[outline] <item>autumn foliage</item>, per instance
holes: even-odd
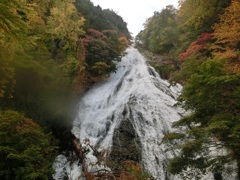
[[[28,1],[22,0],[0,0],[0,111],[0,155],[0,179],[51,179],[53,174],[51,166],[54,160],[56,149],[53,145],[51,132],[60,140],[64,139],[64,132],[68,131],[74,114],[72,110],[76,104],[76,99],[94,84],[115,70],[114,60],[121,56],[128,44],[130,36],[126,24],[121,17],[111,10],[103,11],[100,7],[96,7],[88,0],[47,0],[43,1],[35,0]],[[112,31],[117,33],[110,35],[103,32]]]
[[[163,52],[176,60],[179,64],[179,69],[170,75],[171,82],[178,82],[184,85],[183,93],[179,98],[179,102],[182,107],[190,111],[184,118],[174,123],[173,127],[181,129],[180,132],[171,133],[165,136],[164,140],[170,151],[171,149],[179,149],[179,155],[171,159],[168,168],[171,173],[181,175],[183,179],[190,179],[201,178],[202,174],[209,170],[220,175],[220,180],[224,171],[230,174],[237,173],[237,178],[240,178],[240,156],[239,151],[240,143],[240,124],[239,120],[240,114],[240,95],[240,80],[240,0],[184,0],[176,13],[174,17],[176,24],[168,24],[161,21],[163,19],[172,19],[172,16],[163,13],[167,8],[148,19],[145,29],[137,37],[141,42],[139,47],[152,51],[162,43],[159,38],[166,30],[175,32],[175,46],[170,47],[170,50]],[[217,154],[215,149],[226,152]],[[237,166],[228,165],[235,162]],[[148,23],[155,19],[154,23]],[[168,39],[167,43],[171,43],[170,39]],[[155,44],[149,42],[151,39]],[[154,18],[158,15],[158,19]]]
[[[213,55],[217,58],[221,60],[227,60],[229,61],[229,65],[232,72],[240,72],[240,19],[240,2],[237,0],[233,0],[231,5],[227,9],[226,7],[225,13],[221,16],[220,23],[214,25],[214,37],[215,41],[212,45],[211,47],[213,51]]]
[[[179,55],[180,56],[179,60],[182,61],[183,61],[192,55],[196,54],[197,53],[202,53],[204,56],[209,50],[209,45],[213,35],[211,34],[213,33],[202,33],[197,40],[191,43],[187,50]]]
[[[126,37],[122,36],[118,37],[118,35],[116,31],[110,30],[112,31],[108,30],[102,32],[92,28],[89,28],[86,33],[82,39],[84,46],[86,50],[86,60],[85,58],[86,65],[85,67],[87,71],[91,72],[90,73],[93,77],[93,79],[96,79],[96,77],[101,77],[107,75],[112,72],[116,70],[115,64],[113,61],[122,56],[121,55],[121,54],[125,49],[128,45],[128,41]]]

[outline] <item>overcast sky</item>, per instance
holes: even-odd
[[[90,0],[95,4],[93,5],[98,5],[102,7],[104,9],[110,9],[114,11],[123,18],[126,23],[127,21],[129,31],[134,34],[133,35],[133,36],[137,35],[143,28],[143,24],[146,20],[148,18],[152,16],[155,10],[156,11],[160,11],[168,5],[174,5],[176,8],[178,5],[178,0]]]

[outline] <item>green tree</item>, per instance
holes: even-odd
[[[121,16],[120,16],[115,12],[111,10],[107,9],[104,9],[103,12],[106,19],[112,24],[113,28],[112,28],[109,27],[104,30],[109,29],[116,30],[118,35],[126,37],[127,39],[131,39],[131,36],[127,28],[127,23],[123,20]]]
[[[0,111],[0,136],[1,140],[0,145],[0,175],[1,179],[49,179],[53,172],[52,167],[52,163],[54,159],[55,155],[56,148],[50,144],[50,136],[43,133],[42,128],[32,120],[25,117],[21,114],[14,111]]]
[[[240,91],[240,74],[229,74],[226,65],[223,61],[215,60],[207,60],[198,68],[198,72],[192,75],[184,89],[181,99],[185,108],[192,111],[190,114],[175,123],[173,127],[183,127],[183,133],[175,133],[165,136],[165,140],[179,144],[173,147],[179,149],[180,154],[171,160],[169,168],[174,175],[185,171],[189,168],[191,168],[205,172],[209,168],[214,172],[221,171],[226,163],[236,161],[238,165],[238,170],[240,167],[240,155],[239,151],[240,145],[240,123],[239,119],[240,115],[240,101],[239,97]],[[226,153],[210,153],[213,149],[217,151],[218,147],[226,150]]]
[[[118,15],[117,14],[117,13],[113,11],[108,9],[104,9],[104,10],[99,6],[94,6],[92,2],[89,0],[76,0],[75,4],[78,11],[85,19],[85,30],[90,29],[95,29],[99,31],[110,30],[116,30],[118,34],[118,36],[124,36],[128,38],[129,39],[131,39],[131,36],[127,28],[127,23],[123,21],[122,17]]]
[[[141,34],[141,39],[140,39],[143,43],[143,47],[151,51],[152,52],[164,54],[168,54],[172,49],[176,48],[178,43],[176,23],[176,16],[177,10],[172,6],[168,6],[160,12],[155,12],[153,16],[146,21],[144,30]]]

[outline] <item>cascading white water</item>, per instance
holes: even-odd
[[[86,138],[90,140],[93,145],[99,145],[106,148],[111,149],[113,135],[115,130],[119,125],[123,117],[123,111],[127,109],[131,109],[131,122],[140,139],[142,147],[142,160],[145,167],[154,176],[164,180],[165,173],[166,174],[162,163],[165,163],[166,155],[163,151],[160,144],[161,140],[165,133],[171,131],[171,124],[180,118],[181,111],[173,106],[176,102],[176,98],[179,94],[181,90],[181,86],[179,85],[173,87],[166,81],[161,79],[155,71],[151,67],[147,66],[145,58],[135,49],[131,47],[132,48],[127,49],[127,54],[118,65],[117,72],[113,74],[104,82],[97,85],[88,92],[82,99],[79,106],[78,116],[74,122],[72,131],[74,135],[82,141]]]
[[[162,80],[152,67],[148,66],[144,57],[134,48],[131,47],[126,50],[127,53],[117,65],[117,72],[112,74],[107,80],[94,86],[80,101],[78,115],[74,121],[72,132],[82,143],[86,139],[90,140],[92,145],[105,148],[111,150],[113,142],[113,136],[115,131],[120,125],[123,119],[128,119],[132,126],[140,141],[141,147],[141,162],[146,170],[147,170],[157,179],[161,180],[170,179],[175,180],[180,178],[177,176],[171,176],[166,173],[166,164],[167,160],[171,154],[165,152],[161,140],[165,134],[172,131],[171,126],[172,122],[180,119],[183,113],[183,110],[175,106],[176,100],[180,93],[182,88],[180,85],[172,86],[166,80]],[[81,168],[76,168],[78,163],[74,163],[71,168],[64,156],[58,156],[59,161],[65,163],[65,166],[55,162],[54,168],[59,172],[54,175],[54,179],[61,179],[64,170],[72,179],[79,176]]]
[[[127,55],[123,57],[121,62],[118,63],[117,72],[111,75],[106,81],[99,84],[92,88],[82,99],[79,105],[79,110],[77,118],[74,122],[72,131],[74,135],[82,141],[85,139],[89,139],[94,146],[99,145],[105,148],[111,149],[113,135],[115,130],[120,124],[123,117],[123,110],[131,111],[131,113],[127,113],[127,116],[131,116],[130,120],[141,142],[142,148],[142,162],[145,168],[155,177],[159,179],[165,179],[166,173],[165,167],[167,155],[163,150],[161,146],[161,140],[165,133],[171,131],[171,126],[172,122],[178,120],[181,116],[182,111],[174,106],[182,87],[179,85],[175,86],[171,86],[166,80],[162,80],[152,67],[149,67],[146,63],[146,59],[135,49],[131,47],[127,49]]]

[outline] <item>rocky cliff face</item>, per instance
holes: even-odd
[[[121,121],[120,126],[116,129],[115,129],[113,137],[112,149],[110,154],[110,158],[111,166],[114,170],[118,170],[125,160],[132,160],[139,163],[141,162],[141,150],[142,152],[141,142],[138,135],[135,131],[131,122],[130,119],[126,118]]]

